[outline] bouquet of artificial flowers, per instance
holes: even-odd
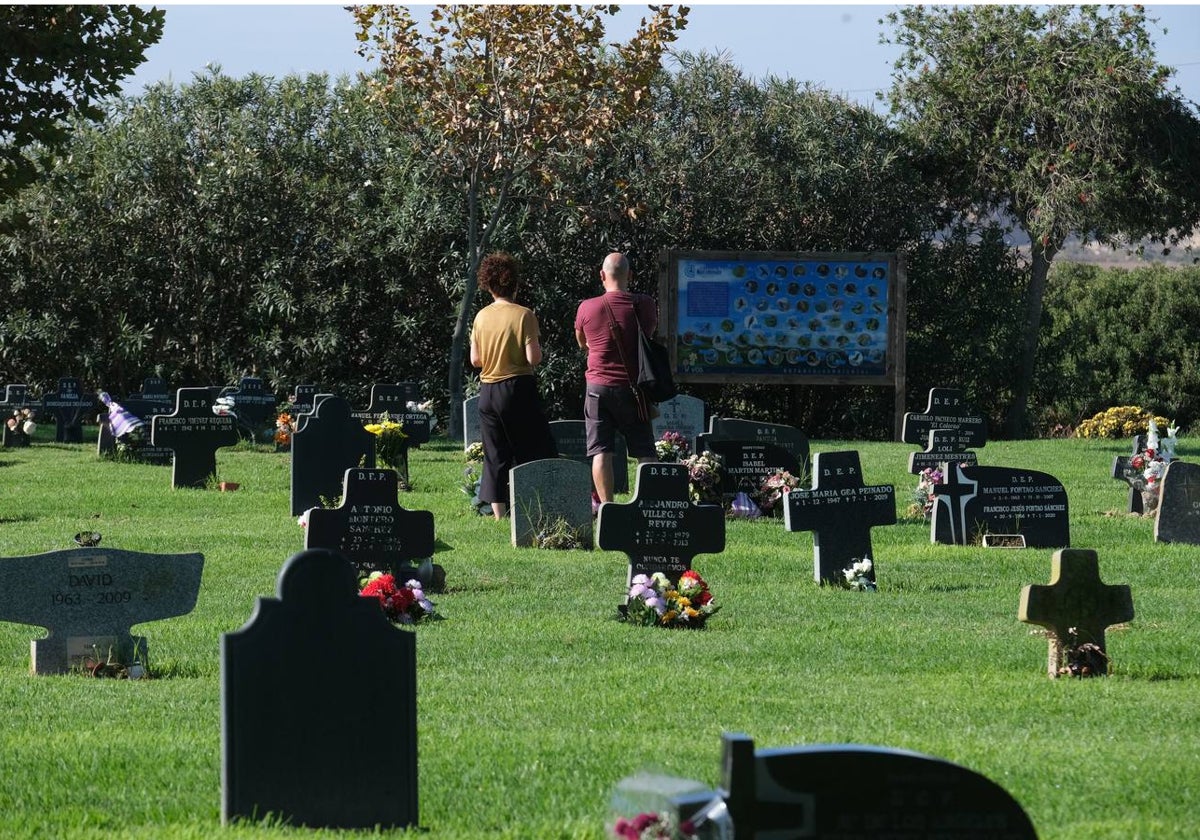
[[[700,504],[721,504],[719,488],[723,460],[721,456],[708,450],[704,452],[684,458],[681,463],[688,468],[691,496],[693,501]]]
[[[434,604],[425,597],[421,583],[417,580],[409,580],[401,586],[397,586],[394,575],[374,571],[363,583],[359,596],[378,599],[385,614],[390,621],[397,624],[413,624],[423,620],[437,618]]]
[[[768,515],[774,515],[783,509],[783,500],[786,495],[800,486],[800,479],[785,470],[778,470],[765,478],[758,491],[753,494],[752,498],[762,512]]]
[[[623,617],[631,623],[669,627],[683,627],[702,628],[708,618],[720,608],[714,601],[708,585],[698,573],[690,569],[681,575],[678,584],[673,584],[665,574],[657,572],[649,576],[640,573],[632,579],[625,611]]]
[[[691,454],[691,447],[688,441],[681,433],[667,430],[655,444],[656,452],[659,459],[664,462],[671,463],[681,462]]]

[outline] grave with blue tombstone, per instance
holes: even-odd
[[[894,525],[897,520],[893,485],[864,485],[858,451],[816,453],[813,457],[813,476],[811,489],[791,491],[785,498],[784,524],[787,531],[813,531],[813,578],[818,583],[837,583],[844,580],[844,571],[856,561],[869,558],[874,565],[867,577],[873,582],[878,563],[872,548],[870,528],[875,526]]]
[[[317,395],[314,412],[300,416],[292,439],[291,460],[291,514],[296,515],[322,505],[322,497],[332,500],[340,494],[346,470],[361,467],[371,469],[375,468],[375,436],[365,428],[361,420],[353,415],[351,407],[345,399],[330,395]]]
[[[178,388],[174,412],[152,416],[150,441],[152,446],[173,450],[172,486],[176,488],[203,488],[217,475],[216,449],[235,445],[240,440],[234,416],[214,414],[215,388]]]
[[[419,825],[416,633],[391,625],[376,600],[361,597],[353,566],[339,553],[313,548],[292,556],[280,571],[276,598],[260,597],[247,624],[221,638],[221,811],[223,824],[262,820],[268,813],[284,824],[315,828],[388,830]],[[386,747],[381,749],[380,728],[386,731]]]
[[[63,377],[58,380],[57,392],[43,395],[41,405],[43,414],[54,419],[56,426],[55,441],[61,443],[83,443],[82,424],[86,418],[95,416],[97,412],[96,396],[91,393],[85,393],[79,380],[73,377]]]
[[[931,542],[964,545],[983,542],[988,535],[1002,535],[1020,537],[1024,547],[1059,548],[1070,546],[1070,536],[1067,493],[1060,480],[1044,472],[997,466],[964,467],[955,465],[948,470],[944,483],[933,487],[935,498],[931,527]]]

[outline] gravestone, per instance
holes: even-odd
[[[389,420],[402,423],[409,402],[419,402],[420,398],[417,384],[412,382],[390,384],[378,383],[371,386],[369,406],[363,411],[354,412],[354,417],[364,423],[377,423],[381,416],[386,415]]]
[[[42,399],[42,410],[44,414],[54,419],[56,424],[55,442],[66,443],[83,443],[82,424],[86,417],[95,415],[97,406],[95,394],[84,393],[78,379],[71,377],[59,378],[57,393],[44,395]]]
[[[277,401],[275,394],[267,389],[262,379],[257,377],[243,377],[237,387],[228,387],[222,390],[221,396],[226,397],[230,400],[238,420],[238,425],[254,440],[259,439],[275,416]]]
[[[463,402],[463,421],[464,451],[470,448],[471,444],[482,442],[479,409],[479,395],[466,398]]]
[[[1155,519],[1154,540],[1158,542],[1200,545],[1200,465],[1174,460],[1168,466],[1161,480],[1160,499]]]
[[[335,552],[315,548],[295,555],[284,564],[277,585],[277,598],[261,597],[244,628],[221,636],[221,677],[222,821],[260,820],[269,812],[287,824],[317,828],[368,829],[418,825],[416,634],[391,626],[375,599],[360,597],[352,565]]]
[[[1006,467],[977,465],[973,467],[952,466],[945,475],[945,483],[933,487],[935,498],[931,528],[931,541],[936,543],[966,545],[988,534],[1021,534],[1027,547],[1056,548],[1070,546],[1067,494],[1061,482],[1047,473]]]
[[[872,549],[870,531],[872,526],[893,525],[897,520],[893,485],[863,485],[858,451],[816,453],[813,457],[813,482],[810,490],[795,490],[787,495],[784,510],[784,524],[787,531],[813,531],[814,581],[821,583],[844,581],[843,571],[855,561],[870,557],[873,567],[868,576],[873,582],[878,563]]]
[[[1140,515],[1144,513],[1144,502],[1141,491],[1137,488],[1134,477],[1130,474],[1134,472],[1131,462],[1137,453],[1133,455],[1124,456],[1122,455],[1114,456],[1111,478],[1122,481],[1128,486],[1127,509],[1129,513]]]
[[[204,488],[217,469],[215,453],[216,449],[235,445],[239,440],[236,417],[213,414],[214,391],[210,388],[179,388],[176,394],[176,405],[173,413],[156,415],[151,418],[151,446],[170,448],[173,452],[172,486],[176,488],[186,487]]]
[[[798,479],[804,478],[804,466],[796,460],[792,453],[776,445],[734,440],[715,440],[709,439],[706,448],[723,459],[718,489],[724,496],[732,496],[740,491],[752,496],[759,492],[765,479],[783,469]]]
[[[655,439],[659,440],[668,430],[681,434],[690,446],[694,446],[699,435],[705,432],[705,404],[703,400],[684,394],[678,394],[671,399],[657,404],[658,416],[651,421]]]
[[[1063,549],[1053,553],[1050,585],[1027,585],[1022,589],[1018,614],[1019,621],[1039,625],[1049,630],[1048,674],[1053,679],[1060,674],[1071,638],[1076,644],[1095,643],[1106,656],[1105,632],[1108,626],[1133,620],[1134,614],[1130,586],[1103,584],[1099,574],[1097,553],[1090,549]]]
[[[636,575],[663,572],[674,584],[691,566],[692,559],[699,553],[721,553],[725,547],[725,521],[723,509],[718,505],[697,505],[690,500],[688,468],[678,464],[645,463],[638,466],[635,493],[628,503],[605,503],[600,506],[597,522],[597,542],[600,549],[625,552],[629,559],[627,585]]]
[[[928,468],[946,470],[952,464],[975,466],[978,462],[976,452],[961,449],[960,439],[957,433],[949,430],[935,429],[929,431],[926,449],[920,452],[909,453],[909,473],[916,475]]]
[[[24,408],[30,407],[27,401],[27,386],[22,384],[9,384],[5,386],[4,398],[0,405],[0,420],[3,424],[0,428],[0,445],[6,448],[30,446],[30,438],[22,430],[23,418],[17,417],[17,427],[10,429],[7,422],[17,412]]]
[[[163,377],[157,376],[144,377],[141,392],[127,394],[126,401],[135,401],[139,400],[165,406],[169,408],[174,402],[168,383]]]
[[[301,416],[292,439],[291,460],[291,512],[294,516],[321,505],[321,496],[332,499],[341,492],[346,471],[360,466],[371,469],[375,467],[375,438],[352,413],[349,403],[341,397],[318,395],[314,412]]]
[[[298,431],[303,428],[307,421],[314,413],[317,405],[323,400],[327,398],[337,396],[333,394],[319,393],[313,395],[312,402],[312,406],[308,411],[298,412],[295,418],[295,430]]]
[[[688,792],[673,799],[666,809],[681,821],[705,811],[734,826],[737,837],[764,840],[791,840],[798,838],[928,840],[1037,840],[1036,829],[1018,802],[1000,786],[979,773],[950,762],[906,750],[849,744],[794,747],[756,751],[749,736],[725,733],[722,737],[721,787],[716,791]]]
[[[592,477],[590,468],[576,461],[564,458],[537,460],[514,466],[509,474],[509,503],[512,546],[527,547],[536,545],[538,535],[552,529],[565,528],[578,539],[581,548],[591,550],[593,546],[593,520],[591,506]]]
[[[935,454],[930,432],[938,431],[937,449],[947,455],[957,456],[970,449],[977,449],[988,442],[988,419],[968,401],[964,392],[954,388],[931,388],[924,412],[919,414],[910,413],[904,414],[904,423],[901,427],[900,438],[906,443],[924,444],[928,447],[916,461],[908,460],[908,472],[916,474],[926,467],[917,467],[917,463],[925,461]],[[939,463],[958,463],[962,461],[961,457],[949,457]]]
[[[129,458],[137,462],[161,466],[172,465],[173,451],[166,447],[151,445],[148,438],[152,418],[157,415],[170,413],[172,409],[172,397],[168,390],[166,381],[158,377],[145,379],[142,392],[131,395],[118,403],[123,408],[146,424],[145,439],[137,446],[129,450]],[[102,414],[97,437],[97,455],[108,455],[117,452],[117,441],[107,416]]]
[[[432,561],[422,567],[422,561],[431,560],[435,550],[434,517],[431,512],[407,510],[398,503],[397,473],[393,470],[352,468],[345,471],[341,506],[332,509],[316,508],[310,511],[305,536],[305,549],[323,548],[337,551],[350,560],[360,579],[375,571],[393,574],[400,582],[417,577],[431,589],[435,588]]]
[[[29,556],[0,559],[0,620],[46,627],[48,636],[31,641],[31,672],[35,674],[60,674],[98,652],[104,658],[111,649],[124,665],[131,664],[134,651],[145,657],[146,639],[130,634],[131,626],[190,613],[197,602],[204,556],[198,554],[162,555],[98,548],[77,548]]]
[[[708,442],[715,440],[737,440],[778,446],[790,452],[798,464],[806,470],[809,462],[809,445],[807,437],[798,429],[792,426],[729,418],[711,417],[709,425],[709,430],[706,434],[698,436],[696,443],[696,452],[702,452],[708,448]]]
[[[584,420],[559,420],[549,422],[549,428],[554,439],[559,457],[577,461],[591,468],[592,458],[587,455],[586,425]],[[617,431],[614,435],[614,452],[613,457],[614,493],[629,493],[628,454],[627,445],[623,436]]]
[[[311,412],[314,404],[314,399],[319,391],[319,385],[311,384],[302,384],[295,387],[292,403],[295,414]]]

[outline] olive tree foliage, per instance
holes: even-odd
[[[1011,218],[1030,238],[1022,352],[1007,425],[1012,434],[1025,433],[1049,266],[1070,234],[1119,246],[1145,238],[1170,244],[1190,235],[1200,221],[1200,122],[1195,107],[1167,85],[1171,70],[1155,61],[1148,20],[1142,7],[980,5],[964,7],[906,6],[886,17],[893,31],[885,40],[903,48],[894,68],[891,112],[944,184],[952,206],[967,216]]]
[[[158,84],[139,97],[118,100],[99,126],[77,126],[64,156],[12,205],[31,220],[27,228],[0,238],[0,375],[42,386],[67,373],[118,393],[137,389],[142,377],[157,372],[178,386],[232,382],[242,375],[259,374],[279,391],[307,380],[363,396],[372,381],[433,378],[443,357],[436,324],[449,324],[453,285],[446,272],[455,262],[441,220],[459,212],[454,196],[441,195],[413,150],[381,132],[365,86],[342,81],[331,90],[326,76],[232,79],[214,71],[182,86]]]
[[[101,99],[119,93],[119,83],[143,62],[146,49],[162,37],[164,11],[128,5],[0,5],[0,200],[32,181],[38,171],[33,157],[43,156],[60,147],[68,137],[68,118],[95,120],[102,116]]]
[[[448,378],[452,437],[460,436],[468,328],[477,302],[477,270],[491,244],[493,235],[528,196],[554,194],[564,184],[558,174],[565,162],[601,143],[612,128],[646,113],[649,86],[660,65],[661,54],[686,22],[686,8],[653,7],[628,43],[606,44],[604,19],[618,10],[613,6],[498,5],[434,6],[427,29],[422,29],[404,6],[353,6],[363,56],[378,60],[383,79],[377,84],[382,104],[399,88],[404,106],[391,114],[392,133],[420,138],[423,151],[456,183],[464,203],[465,254],[458,312],[451,339]]]

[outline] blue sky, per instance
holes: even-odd
[[[877,21],[895,6],[845,4],[841,5],[774,4],[770,5],[690,4],[689,24],[675,47],[692,51],[724,52],[748,74],[757,78],[770,73],[808,82],[876,108],[874,91],[889,89],[891,64],[898,50],[878,43],[882,28]],[[208,63],[219,64],[225,73],[238,77],[253,72],[279,77],[293,72],[326,72],[333,76],[365,70],[368,65],[355,54],[354,22],[341,5],[318,4],[300,5],[180,5],[159,4],[167,13],[163,39],[148,51],[147,62],[124,84],[125,93],[139,93],[146,84],[165,79],[186,83]],[[1147,6],[1169,32],[1156,38],[1158,60],[1178,69],[1174,80],[1190,100],[1200,103],[1200,4]],[[626,5],[608,28],[611,40],[623,39],[632,33],[646,6]],[[421,6],[411,6],[419,19],[425,17]]]

